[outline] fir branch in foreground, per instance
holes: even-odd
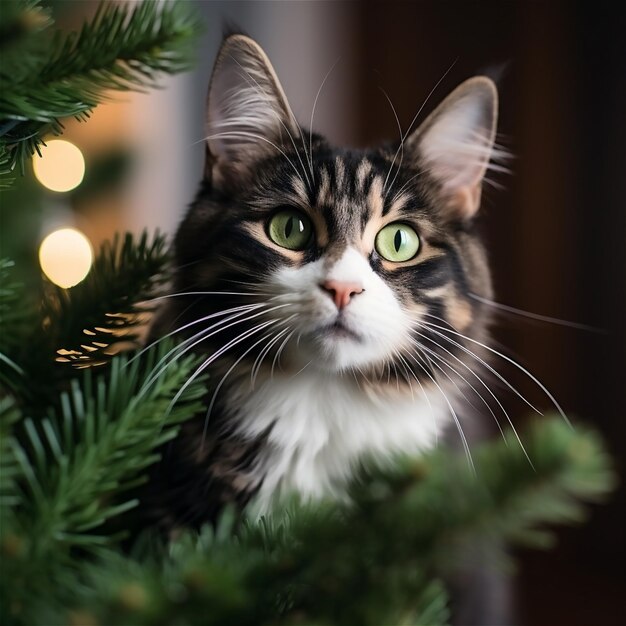
[[[29,309],[28,304],[25,300],[23,286],[15,281],[12,274],[14,263],[7,259],[0,259],[0,385],[6,389],[15,390],[27,384],[24,378],[24,372],[12,357],[21,349],[20,342],[24,341],[36,319],[34,309]]]
[[[7,57],[13,67],[5,66],[0,74],[0,140],[9,158],[2,170],[5,174],[38,150],[45,134],[51,129],[58,135],[62,129],[59,120],[72,115],[83,120],[93,108],[107,98],[107,91],[141,90],[155,85],[160,74],[174,74],[189,69],[193,42],[200,31],[199,23],[183,2],[161,3],[154,0],[128,4],[101,4],[93,20],[85,23],[80,31],[67,35],[57,32],[47,47],[35,46],[22,52],[21,58]]]
[[[137,343],[139,330],[154,307],[154,299],[168,278],[167,269],[169,258],[165,238],[157,233],[150,238],[145,231],[138,240],[129,234],[103,244],[86,279],[71,289],[64,289],[46,282],[42,301],[36,309],[23,302],[24,294],[16,292],[7,268],[0,272],[3,287],[0,291],[0,309],[4,329],[0,343],[0,381],[35,414],[55,403],[63,384],[76,374],[74,369],[109,363],[114,354]]]
[[[161,371],[152,384],[146,386],[155,364],[172,348],[171,342],[165,342],[131,363],[125,355],[114,359],[106,380],[88,369],[80,382],[75,381],[71,392],[63,395],[61,412],[36,421],[27,418],[20,423],[18,433],[7,441],[14,467],[19,466],[20,490],[11,500],[11,523],[2,525],[0,547],[4,551],[1,571],[2,606],[18,606],[26,612],[33,593],[48,595],[68,584],[66,591],[78,584],[75,572],[84,566],[85,552],[98,553],[121,538],[96,533],[104,522],[136,506],[137,501],[122,494],[142,481],[143,470],[158,459],[155,449],[176,435],[179,424],[194,415],[201,406],[199,400],[205,392],[204,381],[199,380],[190,385],[175,406],[169,410],[172,399],[193,371],[197,363],[196,356],[180,360],[176,366]]]
[[[117,236],[110,242],[103,244],[86,279],[71,289],[65,289],[49,284],[43,304],[44,331],[53,349],[47,358],[52,359],[57,355],[57,361],[75,364],[80,367],[103,363],[109,361],[118,343],[136,342],[138,327],[144,323],[146,314],[154,309],[154,299],[168,278],[166,269],[169,259],[165,237],[157,233],[151,239],[145,231],[137,241],[130,233],[121,238]]]
[[[0,52],[4,55],[11,52],[12,48],[35,34],[51,25],[52,21],[49,9],[42,7],[40,0],[2,0],[2,10],[0,14]],[[0,77],[4,73],[0,68]]]
[[[65,589],[67,602],[55,613],[46,602],[33,612],[48,623],[86,622],[113,625],[153,626],[172,623],[191,625],[332,624],[443,624],[447,622],[446,594],[439,577],[457,567],[465,548],[486,537],[526,543],[548,536],[540,525],[580,521],[584,513],[583,502],[602,499],[615,482],[607,455],[594,433],[574,431],[557,419],[536,423],[525,442],[536,469],[531,468],[510,432],[507,441],[488,444],[475,455],[478,476],[474,475],[463,459],[446,450],[417,462],[407,462],[398,470],[371,473],[353,484],[353,505],[319,504],[292,507],[287,517],[250,522],[233,537],[231,521],[227,516],[215,532],[208,528],[198,537],[186,535],[172,544],[165,559],[157,553],[133,560],[110,552],[102,561],[85,566],[86,584],[77,591]]]
[[[168,278],[166,270],[169,259],[165,238],[157,233],[151,240],[145,231],[137,241],[128,233],[123,239],[116,237],[102,246],[86,279],[71,289],[52,286],[44,303],[46,332],[53,336],[58,354],[64,355],[61,359],[79,364],[91,365],[111,358],[110,354],[118,342],[137,341],[137,327],[143,323],[146,313],[154,309],[154,302],[148,302],[154,298]]]
[[[9,396],[0,397],[0,529],[13,518],[13,509],[19,502],[19,492],[17,488],[17,481],[23,476],[13,452],[14,444],[13,431],[16,424],[23,418],[13,398]]]

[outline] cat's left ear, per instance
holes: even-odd
[[[492,154],[497,122],[497,91],[494,82],[487,77],[479,76],[465,81],[450,94],[406,141],[404,147],[412,156],[420,170],[434,183],[439,201],[449,218],[463,221],[471,219],[479,208],[482,183]]]

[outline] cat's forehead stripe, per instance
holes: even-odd
[[[345,177],[346,169],[344,161],[341,157],[337,156],[335,160],[335,186],[337,190],[343,189],[345,182]]]
[[[321,206],[323,205],[330,204],[331,200],[331,183],[329,174],[325,167],[321,167],[318,172],[319,178],[319,187],[317,195],[317,204]]]
[[[357,168],[355,176],[356,180],[356,187],[358,192],[364,192],[365,188],[365,183],[368,175],[372,169],[372,165],[366,157],[360,163]]]
[[[382,176],[375,176],[370,185],[367,196],[368,219],[382,218],[383,214],[384,205],[383,188],[383,181]]]

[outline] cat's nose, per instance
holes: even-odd
[[[354,282],[334,280],[327,280],[320,284],[320,288],[329,294],[332,299],[339,310],[345,308],[349,303],[352,297],[353,296],[360,293],[364,290],[361,284]]]

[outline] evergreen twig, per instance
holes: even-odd
[[[14,263],[7,259],[0,259],[0,385],[8,389],[15,389],[24,385],[24,372],[14,359],[15,354],[21,349],[20,345],[29,330],[29,325],[35,321],[34,311],[25,301],[23,290],[21,285],[14,281],[12,274]]]
[[[29,49],[30,54],[8,56],[0,75],[0,165],[4,174],[18,166],[23,170],[24,161],[37,152],[47,133],[61,134],[61,118],[73,116],[84,120],[94,107],[108,98],[107,91],[141,90],[155,86],[160,74],[174,74],[190,68],[191,43],[199,31],[199,22],[182,2],[160,3],[155,0],[145,0],[130,5],[101,4],[93,20],[85,23],[80,31],[65,35],[58,30],[45,47],[38,42]],[[0,33],[7,29],[7,23],[13,18],[9,16],[0,21]]]
[[[116,344],[137,341],[137,328],[145,322],[146,314],[155,309],[154,299],[168,279],[167,266],[169,258],[165,237],[157,233],[152,237],[145,232],[137,239],[128,233],[123,237],[116,236],[112,242],[105,242],[96,256],[92,269],[85,280],[69,290],[48,283],[42,308],[45,330],[52,337],[53,345],[59,357],[56,361],[67,362],[80,367],[103,363],[109,360],[116,349]]]
[[[188,534],[173,542],[166,556],[152,550],[143,558],[129,558],[110,552],[101,561],[85,566],[86,584],[72,597],[70,612],[66,605],[53,616],[48,602],[41,606],[48,624],[65,623],[79,615],[88,622],[114,625],[154,626],[173,623],[189,625],[260,624],[444,624],[449,619],[442,577],[458,567],[459,555],[485,538],[536,545],[536,539],[548,537],[544,524],[579,522],[583,516],[582,500],[595,501],[604,497],[615,481],[607,455],[594,433],[573,431],[558,418],[535,424],[527,440],[527,449],[535,466],[533,470],[509,432],[507,441],[488,444],[475,454],[478,475],[473,474],[463,458],[444,451],[417,461],[407,461],[395,470],[375,470],[361,475],[351,489],[351,504],[294,504],[283,517],[249,522],[233,535],[233,516],[227,512],[215,531],[207,527],[199,536]]]
[[[0,319],[5,331],[0,339],[0,381],[20,398],[26,398],[33,408],[35,400],[41,409],[55,401],[61,383],[75,375],[75,369],[107,364],[121,348],[136,345],[140,326],[145,323],[146,315],[154,309],[154,298],[168,279],[167,266],[169,259],[165,238],[157,233],[150,237],[145,231],[137,240],[130,233],[103,244],[86,279],[71,289],[64,289],[46,282],[43,297],[38,309],[26,303],[24,297],[11,282],[10,263],[0,267]],[[25,374],[21,378],[16,375],[16,370]],[[29,385],[21,384],[25,376]],[[22,299],[17,306],[15,299]]]
[[[0,546],[5,556],[0,575],[4,607],[8,601],[29,604],[32,591],[44,594],[47,584],[48,593],[64,581],[70,588],[79,583],[75,573],[84,566],[85,553],[99,554],[110,544],[116,544],[121,537],[97,532],[105,522],[137,505],[137,500],[122,497],[124,492],[140,483],[145,469],[158,459],[155,449],[176,435],[178,424],[196,413],[202,407],[199,401],[205,392],[204,379],[194,381],[170,411],[170,402],[197,365],[197,358],[192,356],[178,362],[177,366],[163,370],[150,385],[145,384],[154,374],[153,367],[173,346],[169,341],[130,363],[127,356],[115,357],[105,378],[95,377],[93,370],[86,370],[81,381],[74,381],[70,392],[62,394],[61,409],[40,420],[22,419],[13,427],[20,436],[10,435],[3,446],[10,454],[9,464],[13,470],[11,502],[0,500],[1,505],[11,505],[11,523],[2,525]],[[19,492],[14,487],[16,473],[19,480]],[[16,416],[6,419],[16,423]]]
[[[3,0],[0,15],[0,53],[6,54],[25,40],[50,26],[53,22],[51,18],[49,9],[41,6],[41,0]],[[7,76],[7,71],[0,69],[0,76]]]
[[[9,396],[0,397],[0,528],[4,525],[9,523],[13,516],[13,508],[19,501],[17,482],[22,475],[19,466],[13,453],[14,440],[13,435],[14,426],[23,418],[14,399]]]

